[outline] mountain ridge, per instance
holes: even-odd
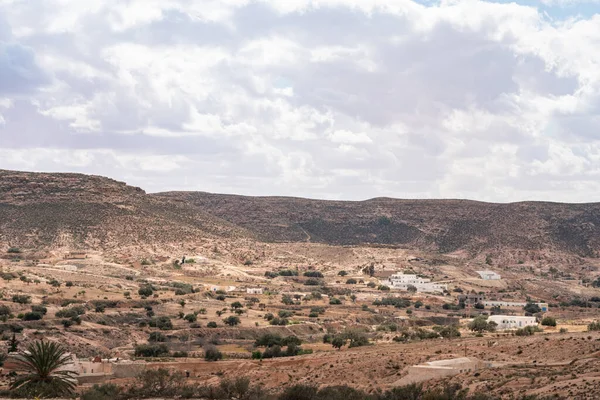
[[[277,196],[250,196],[179,191],[146,193],[143,189],[102,176],[68,173],[41,173],[0,170],[0,245],[11,246],[51,247],[56,245],[57,237],[68,237],[66,246],[102,249],[132,246],[153,247],[162,244],[173,246],[196,243],[204,238],[227,240],[240,238],[265,242],[308,242],[332,245],[369,246],[373,245],[396,246],[476,258],[491,254],[508,262],[539,258],[569,262],[600,255],[600,203],[564,203],[527,201],[511,203],[491,203],[465,199],[399,199],[381,197],[360,201],[324,200]]]

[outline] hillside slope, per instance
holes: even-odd
[[[141,189],[108,178],[78,174],[55,174],[20,172],[0,170],[0,246],[5,249],[11,246],[31,248],[86,248],[102,250],[130,247],[154,248],[166,245],[177,246],[194,244],[206,238],[225,240],[240,238],[256,239],[267,242],[311,242],[338,245],[385,245],[456,254],[471,258],[491,254],[506,261],[541,259],[569,262],[584,257],[598,257],[600,253],[600,204],[568,204],[533,202],[498,204],[461,200],[403,200],[380,198],[359,202],[314,200],[280,197],[252,197],[194,192],[175,192],[147,194]]]
[[[229,223],[190,207],[183,207],[177,203],[147,195],[142,189],[102,177],[77,174],[52,174],[19,172],[0,170],[0,244],[6,247],[13,246],[29,248],[88,248],[100,250],[131,246],[146,247],[158,245],[187,243],[206,237],[228,237],[247,236],[251,234]]]
[[[568,204],[533,202],[498,204],[461,200],[404,200],[381,198],[358,202],[313,200],[278,197],[251,197],[193,192],[195,193],[170,192],[153,195],[199,208],[208,213],[254,232],[261,240],[278,242],[287,241],[308,241],[340,245],[377,244],[420,248],[446,253],[463,251],[472,256],[484,253],[502,253],[506,256],[521,257],[573,256],[578,257],[597,257],[600,253],[600,204]]]

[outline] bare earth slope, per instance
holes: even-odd
[[[358,202],[313,200],[281,197],[251,197],[193,192],[193,193],[172,192],[159,194],[153,196],[179,201],[254,232],[261,240],[277,242],[309,241],[340,245],[376,244],[419,248],[447,253],[465,251],[471,256],[485,253],[502,254],[506,257],[544,256],[549,258],[596,257],[600,254],[600,204],[568,204],[533,202],[498,204],[461,200],[404,200],[381,198]]]
[[[0,170],[0,243],[5,246],[32,248],[50,248],[60,246],[70,248],[90,248],[100,250],[130,246],[146,246],[187,242],[206,237],[225,237],[248,236],[249,233],[226,222],[202,212],[197,209],[174,204],[168,200],[149,196],[141,189],[103,177],[74,174],[52,174],[17,172]]]
[[[460,200],[402,200],[381,198],[358,202],[330,201],[277,197],[251,197],[193,192],[178,192],[147,194],[141,189],[103,177],[74,174],[55,174],[20,172],[0,170],[0,247],[13,246],[35,248],[67,247],[103,250],[131,246],[150,247],[166,244],[192,244],[203,238],[247,238],[270,242],[313,242],[337,245],[387,245],[458,254],[472,257],[490,254],[508,261],[539,258],[566,262],[584,257],[598,257],[600,253],[600,204],[567,204],[532,202],[497,204]]]

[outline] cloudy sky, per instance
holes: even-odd
[[[546,200],[580,202],[600,201],[600,0],[493,1],[317,0],[0,0],[0,168],[52,172],[74,171],[109,176],[152,191],[196,190],[254,195],[289,195],[317,198],[357,200],[380,196],[407,198],[467,198],[490,201]]]

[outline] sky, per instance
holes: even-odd
[[[600,0],[484,1],[441,0],[0,0],[0,169],[53,172],[78,172],[112,177],[152,192],[177,190],[355,200],[377,197],[416,198],[462,198],[499,202],[534,200],[570,202],[600,202]]]

